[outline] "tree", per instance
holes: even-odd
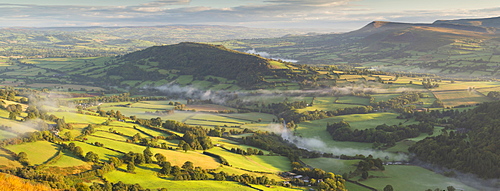
[[[90,151],[86,153],[84,160],[88,162],[99,162],[99,158],[98,154],[91,151]]]
[[[127,164],[127,172],[131,173],[135,173],[134,170],[135,172],[135,167],[134,163],[130,162]]]
[[[119,158],[115,157],[111,157],[109,158],[110,164],[111,164],[116,168],[118,168],[122,163],[122,162]]]
[[[135,153],[135,159],[134,157],[135,164],[143,164],[147,161],[146,160],[143,154],[141,153]]]
[[[145,160],[145,163],[149,163],[148,164],[152,163],[152,159],[153,153],[151,151],[150,147],[148,146],[143,152]]]
[[[90,187],[82,183],[78,183],[75,185],[75,189],[78,191],[91,191],[91,189],[89,188]]]
[[[73,137],[71,131],[68,131],[64,133],[64,136],[70,141],[74,140],[73,139]]]
[[[161,165],[161,163],[166,161],[166,157],[162,154],[160,153],[156,153],[154,157],[155,157],[155,158],[159,165],[160,163]]]
[[[363,171],[362,173],[362,177],[363,179],[367,179],[369,176],[368,171]]]
[[[191,150],[191,146],[190,145],[186,143],[186,144],[183,145],[182,148],[186,153],[188,150]]]
[[[166,175],[170,174],[171,168],[172,170],[171,163],[169,162],[163,162],[159,165],[163,168],[160,169],[160,174],[162,174]]]
[[[187,170],[194,169],[194,164],[192,162],[188,161],[187,161],[183,164],[182,168]]]
[[[443,102],[439,99],[436,99],[432,104],[430,107],[437,108],[443,108],[444,106]]]
[[[140,134],[138,133],[137,133],[132,137],[132,141],[134,142],[138,142],[141,138]]]
[[[15,112],[10,112],[9,115],[9,119],[13,120],[17,120],[17,115],[19,115]]]
[[[74,151],[73,151],[75,155],[77,155],[79,157],[83,157],[83,151],[81,147],[80,146],[76,146],[74,149]]]
[[[452,186],[448,186],[447,189],[447,191],[455,191],[456,189]]]
[[[394,190],[392,186],[393,185],[387,185],[384,187],[384,191],[393,191]]]
[[[17,159],[22,165],[27,166],[29,166],[29,162],[28,160],[27,153],[23,152],[21,152],[17,155]]]

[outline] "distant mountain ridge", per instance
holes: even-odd
[[[493,17],[491,18],[469,19],[446,20],[438,20],[433,23],[434,24],[447,24],[466,25],[483,27],[487,27],[500,28],[500,17]]]
[[[384,21],[374,21],[357,30],[340,34],[327,34],[312,36],[299,36],[262,39],[254,39],[220,42],[227,47],[239,50],[255,49],[273,54],[278,57],[288,58],[298,60],[300,64],[321,65],[348,65],[357,67],[362,66],[379,69],[385,71],[399,71],[423,73],[429,72],[441,75],[450,75],[450,77],[482,77],[500,76],[497,65],[500,65],[500,48],[500,17],[493,18],[450,20],[440,20],[433,23],[404,23]]]
[[[496,18],[472,19],[446,20],[438,20],[432,23],[407,23],[384,21],[374,21],[366,25],[360,29],[350,32],[353,33],[370,33],[379,32],[387,30],[400,29],[412,27],[434,27],[447,28],[461,30],[471,31],[478,32],[493,33],[497,32],[497,29],[491,29],[494,28],[500,28],[500,17],[494,17]]]

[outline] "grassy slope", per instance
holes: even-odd
[[[226,159],[231,166],[243,169],[262,172],[273,172],[273,173],[291,170],[290,161],[286,157],[278,156],[245,156],[233,153],[225,150],[221,148],[215,147],[208,151],[219,155]]]
[[[0,168],[7,167],[21,167],[23,166],[10,155],[4,151],[2,150],[0,150],[0,166],[4,166]]]
[[[357,165],[360,160],[343,160],[331,158],[321,158],[305,159],[305,158],[300,160],[311,166],[315,168],[319,168],[329,172],[333,172],[333,173],[341,175],[344,173],[348,173],[355,170]]]
[[[395,165],[388,165],[390,166],[385,166],[386,170],[384,171],[370,171],[369,175],[380,177],[381,178],[370,178],[367,180],[361,182],[361,183],[378,189],[382,189],[388,184],[392,185],[395,190],[420,191],[428,189],[432,189],[439,188],[444,189],[448,186],[454,186],[458,190],[463,190],[472,191],[477,190],[461,183],[456,180],[444,176],[423,168],[415,166]]]
[[[139,183],[142,187],[152,189],[165,187],[169,190],[205,190],[207,191],[227,189],[246,190],[254,190],[250,188],[242,185],[235,182],[219,181],[176,181],[170,180],[163,178],[157,176],[156,173],[159,169],[158,165],[144,165],[136,166],[135,174],[125,172],[127,166],[123,165],[120,169],[108,173],[103,176],[107,179],[112,182],[116,182],[121,181],[128,184],[132,184]]]
[[[44,141],[37,141],[39,142],[25,143],[17,145],[11,145],[4,147],[7,149],[13,152],[17,153],[21,152],[25,152],[27,153],[28,161],[32,164],[41,164],[46,161],[53,156],[57,152],[58,146],[52,143]]]

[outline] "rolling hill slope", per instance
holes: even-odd
[[[108,70],[108,75],[113,76],[119,76],[123,78],[122,80],[144,80],[154,78],[161,78],[162,74],[154,70],[141,69],[141,66],[148,67],[153,67],[181,75],[192,75],[201,77],[211,75],[225,78],[229,80],[236,80],[238,85],[245,86],[249,86],[263,81],[259,77],[265,75],[270,75],[273,73],[270,69],[270,61],[261,57],[227,49],[222,46],[215,46],[206,44],[194,43],[181,43],[176,45],[151,47],[144,50],[128,54],[118,59],[119,65]]]
[[[227,41],[218,43],[234,49],[241,50],[254,49],[267,52],[275,56],[299,60],[299,63],[308,64],[326,65],[333,64],[340,65],[345,64],[353,66],[361,66],[388,71],[399,71],[425,73],[437,73],[457,77],[492,77],[499,76],[497,67],[500,63],[500,43],[498,29],[499,18],[446,21],[437,21],[431,24],[413,23],[400,23],[381,21],[375,21],[370,23],[358,30],[341,34],[328,34],[312,36],[291,36],[279,38]]]

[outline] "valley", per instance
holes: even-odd
[[[448,25],[440,21],[433,24],[415,24],[374,22],[356,31],[339,34],[316,34],[280,36],[283,31],[269,31],[268,38],[258,38],[249,32],[246,39],[224,41],[204,36],[222,31],[216,26],[196,38],[182,39],[195,42],[160,41],[162,33],[146,36],[152,29],[133,28],[59,29],[41,29],[32,31],[70,34],[83,39],[82,30],[90,30],[97,35],[109,30],[130,41],[112,48],[105,45],[96,47],[96,55],[84,50],[66,50],[55,48],[53,53],[41,56],[37,47],[30,49],[36,53],[1,53],[0,72],[0,122],[0,177],[20,177],[56,190],[197,190],[352,190],[356,191],[385,190],[389,186],[395,190],[497,190],[500,170],[496,165],[499,160],[497,108],[500,91],[498,76],[499,56],[497,25],[471,27],[465,24]],[[299,60],[295,63],[242,52],[251,49],[268,52],[280,58]],[[244,29],[234,28],[236,34]],[[199,41],[218,41],[205,44]]]

